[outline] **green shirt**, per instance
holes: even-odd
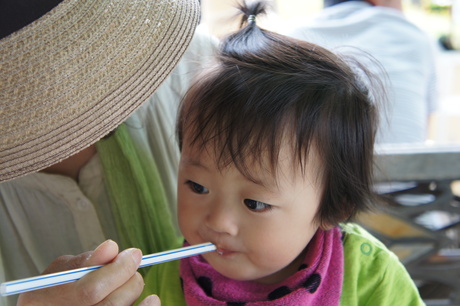
[[[418,290],[404,267],[395,254],[388,250],[383,244],[357,224],[350,223],[341,225],[345,233],[344,240],[344,280],[342,290],[341,305],[402,305],[406,306],[425,305],[419,295]],[[152,266],[145,278],[145,286],[142,298],[153,293],[157,294],[160,298],[163,306],[171,306],[186,305],[183,294],[179,274],[179,260]]]
[[[425,305],[421,298],[417,289],[410,276],[395,254],[388,250],[386,246],[357,224],[350,223],[340,225],[345,233],[344,241],[344,280],[342,290],[341,305],[370,305],[374,306],[381,305],[402,305],[406,306]]]

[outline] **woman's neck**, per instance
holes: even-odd
[[[78,176],[82,167],[96,154],[96,149],[95,145],[92,145],[74,155],[60,162],[42,170],[41,172],[45,172],[46,173],[63,175],[71,178],[78,182]]]

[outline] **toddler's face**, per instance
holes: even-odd
[[[263,283],[277,283],[296,272],[303,258],[303,251],[319,227],[313,220],[319,207],[320,189],[315,170],[318,165],[316,158],[310,158],[305,176],[292,168],[291,152],[281,152],[278,170],[278,185],[270,172],[255,166],[252,175],[260,182],[254,182],[247,179],[232,165],[220,171],[215,164],[214,150],[204,150],[200,152],[184,142],[180,162],[178,188],[178,217],[181,230],[186,240],[191,244],[211,242],[217,246],[217,251],[202,255],[219,272],[227,277],[238,280],[251,280]]]

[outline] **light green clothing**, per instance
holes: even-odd
[[[396,256],[391,252],[379,241],[358,225],[350,223],[341,226],[346,233],[344,239],[344,280],[341,299],[341,305],[362,305],[377,306],[402,305],[407,306],[424,305],[419,295],[418,290],[405,269]],[[153,266],[145,278],[145,288],[141,298],[154,293],[159,295],[163,306],[173,306],[185,305],[179,274],[179,260]]]
[[[78,254],[91,250],[108,238],[119,242],[119,234],[114,223],[111,204],[104,182],[104,176],[99,155],[97,154],[80,170],[78,183],[68,177],[39,172],[30,174],[11,181],[0,183],[0,282],[39,275],[54,259],[62,255]],[[177,108],[184,94],[189,87],[196,72],[213,57],[216,47],[216,40],[198,31],[183,57],[170,75],[152,96],[132,115],[125,121],[128,132],[136,147],[155,161],[165,190],[165,196],[170,208],[172,217],[176,215],[176,193],[179,152],[175,134],[175,127]],[[0,296],[0,305],[15,305],[16,295],[6,298]],[[179,234],[176,219],[173,220]]]
[[[367,305],[371,306],[386,305],[401,305],[408,306],[425,305],[421,299],[418,291],[408,273],[395,254],[388,250],[385,245],[370,234],[361,227],[355,224],[349,223],[342,225],[342,229],[346,232],[344,240],[344,281],[342,289],[341,305]]]
[[[97,152],[102,162],[105,176],[105,184],[109,197],[120,244],[124,248],[137,247],[145,254],[149,254],[171,249],[171,245],[176,245],[175,240],[182,239],[175,232],[175,228],[172,221],[171,210],[166,199],[163,184],[155,161],[148,152],[141,151],[133,142],[125,124],[120,124],[111,136],[101,140],[96,143]]]

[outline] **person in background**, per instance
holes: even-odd
[[[436,70],[435,58],[436,48],[432,40],[425,32],[409,21],[403,14],[401,0],[324,0],[324,9],[313,19],[292,27],[285,32],[288,36],[316,43],[337,52],[367,53],[374,57],[380,64],[373,62],[365,63],[371,71],[387,80],[388,104],[381,116],[381,127],[377,139],[377,143],[412,143],[423,142],[427,139],[430,115],[437,107]]]
[[[121,304],[131,304],[143,286],[142,278],[136,272],[141,254],[165,250],[178,239],[178,231],[175,219],[177,169],[179,154],[174,137],[174,126],[178,104],[187,89],[194,74],[213,52],[216,42],[196,29],[200,13],[198,2],[187,0],[96,1],[52,0],[43,1],[9,0],[0,2],[0,93],[1,97],[0,186],[0,282],[38,275],[57,257],[67,254],[85,254],[73,257],[59,257],[45,272],[51,272],[83,266],[111,263],[92,276],[59,288],[65,297],[59,304],[92,304],[118,298],[117,292],[129,292],[126,300],[116,300]],[[110,271],[116,273],[104,283],[105,292],[96,296],[91,294],[92,278]],[[20,303],[47,301],[46,290],[21,296]],[[17,295],[0,299],[0,305],[16,305]],[[84,253],[99,245],[95,252]],[[118,247],[127,250],[118,255]]]

